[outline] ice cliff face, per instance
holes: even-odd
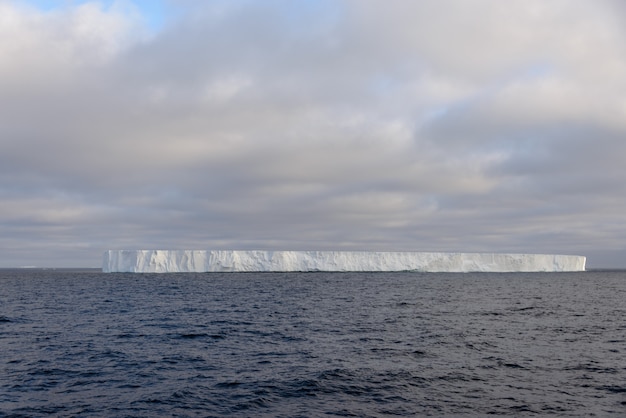
[[[103,272],[165,273],[172,272],[275,272],[316,271],[359,271],[363,272],[398,271],[443,272],[540,272],[584,271],[586,260],[585,256],[533,254],[459,253],[409,252],[366,252],[344,251],[241,251],[219,250],[109,250],[103,255]]]

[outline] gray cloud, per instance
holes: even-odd
[[[591,266],[625,266],[620,255],[626,248],[623,220],[626,147],[621,138],[626,130],[624,9],[620,2],[606,1],[464,1],[378,1],[361,0],[298,2],[280,1],[256,2],[241,1],[175,2],[184,11],[156,34],[149,35],[135,13],[89,4],[45,13],[7,1],[0,2],[0,36],[13,40],[0,46],[0,249],[0,265],[96,266],[106,248],[195,248],[346,249],[546,252],[587,254]]]

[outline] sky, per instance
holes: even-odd
[[[626,7],[622,0],[290,0],[166,0],[156,1],[0,0],[0,267],[99,267],[106,249],[250,249],[499,252],[587,255],[590,268],[626,267]]]

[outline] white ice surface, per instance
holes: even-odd
[[[160,273],[177,272],[252,272],[369,271],[373,272],[388,271],[451,272],[545,272],[584,271],[586,260],[585,256],[536,254],[461,253],[411,252],[368,252],[346,251],[248,251],[226,250],[109,250],[104,253],[102,271],[107,272]]]

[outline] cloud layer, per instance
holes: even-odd
[[[106,248],[221,248],[545,252],[589,255],[589,266],[623,266],[626,247],[626,140],[626,9],[620,1],[530,0],[503,3],[496,0],[377,1],[363,0],[170,2],[175,16],[156,33],[132,2],[82,3],[45,11],[13,1],[0,1],[0,37],[0,77],[0,265],[97,266]]]

